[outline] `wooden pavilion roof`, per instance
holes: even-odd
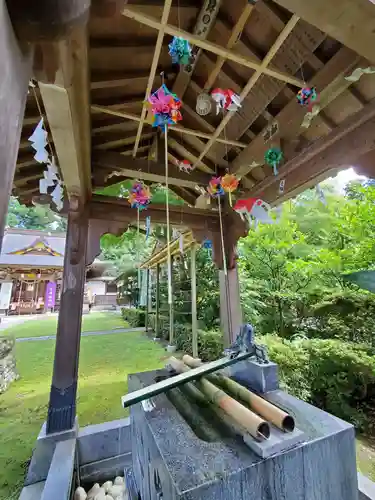
[[[165,84],[183,100],[183,122],[168,131],[168,149],[171,189],[193,207],[198,195],[195,185],[206,185],[212,174],[226,169],[241,176],[241,190],[249,196],[261,196],[268,202],[276,203],[287,198],[347,165],[359,165],[365,173],[372,172],[375,144],[375,75],[366,74],[353,83],[345,79],[357,68],[368,68],[374,61],[375,6],[366,0],[344,0],[340,3],[346,18],[336,15],[337,2],[331,0],[307,2],[303,0],[195,0],[134,0],[127,3],[110,0],[92,0],[91,16],[86,27],[75,27],[68,39],[42,44],[37,47],[34,70],[37,87],[29,90],[13,192],[26,202],[39,193],[39,180],[43,175],[44,166],[35,162],[28,138],[39,120],[41,111],[45,118],[51,147],[57,157],[68,194],[78,194],[88,198],[95,189],[128,178],[142,178],[149,182],[164,182],[162,136],[145,121],[145,98],[161,84],[160,72],[164,72]],[[210,91],[214,87],[230,88],[242,97],[242,107],[240,112],[216,115],[214,110],[207,116],[199,116],[195,110],[197,96],[204,90]],[[172,63],[167,49],[173,35],[181,35],[190,41],[197,55],[194,67],[180,68]],[[296,93],[305,83],[315,86],[320,94],[320,113],[313,119],[309,128],[300,127],[307,110],[296,102]],[[271,168],[264,164],[264,154],[270,146],[280,146],[286,158],[276,178]],[[175,165],[176,160],[189,160],[196,168],[190,175],[181,173]],[[281,178],[286,180],[284,193],[278,193]]]

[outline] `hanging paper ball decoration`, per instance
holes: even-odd
[[[131,188],[129,193],[128,200],[132,208],[136,208],[140,210],[146,209],[151,201],[151,193],[149,187],[141,182],[135,182]]]
[[[316,102],[318,98],[318,95],[315,87],[305,87],[301,89],[300,89],[297,94],[297,100],[300,105],[305,106],[312,106],[314,102]]]
[[[231,89],[227,89],[215,88],[211,93],[211,97],[216,103],[216,110],[219,115],[220,110],[237,111],[241,106],[240,97],[236,94]]]
[[[221,185],[224,191],[228,193],[229,195],[229,201],[231,206],[232,206],[232,202],[231,193],[232,193],[237,189],[239,184],[239,180],[235,175],[227,173],[222,177],[221,181]]]
[[[202,92],[204,93],[199,94],[197,98],[196,109],[197,114],[201,116],[205,116],[209,114],[212,108],[212,100],[208,93]]]
[[[281,149],[276,147],[271,148],[266,151],[265,155],[265,162],[273,168],[273,172],[275,176],[278,175],[278,171],[277,166],[283,161],[284,157],[283,153]]]
[[[222,178],[220,177],[213,177],[210,181],[207,190],[211,197],[218,198],[224,195],[224,190],[221,184]]]
[[[181,37],[175,36],[172,41],[169,45],[169,53],[172,58],[172,62],[175,64],[186,65],[190,62],[192,55],[192,50],[190,45],[188,41]]]
[[[181,106],[181,102],[177,95],[170,92],[164,83],[160,88],[149,97],[148,101],[151,106],[151,110],[154,117],[153,126],[163,128],[168,125],[174,124],[183,119],[180,110]]]

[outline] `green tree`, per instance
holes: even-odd
[[[27,206],[20,204],[16,197],[11,197],[9,203],[8,208],[7,225],[10,227],[16,227],[24,229],[34,229],[50,231],[65,231],[67,226],[66,218],[61,217],[52,211],[49,207],[40,205],[36,206]]]

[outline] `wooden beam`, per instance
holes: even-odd
[[[137,220],[137,211],[131,208],[127,200],[117,198],[98,195],[93,195],[92,200],[88,203],[90,214],[90,219],[105,220],[109,220],[115,223],[135,223]],[[171,224],[175,226],[187,226],[193,229],[210,231],[219,233],[219,217],[217,211],[209,210],[204,210],[178,205],[170,205],[169,210]],[[140,220],[144,222],[149,215],[154,224],[166,224],[166,219],[165,204],[150,204],[148,209],[140,212]]]
[[[230,50],[234,48],[256,4],[249,2],[247,2],[239,18],[232,31],[229,39],[226,45],[226,49]],[[204,90],[208,92],[213,86],[226,60],[225,58],[219,56],[213,69],[210,73],[204,85]]]
[[[372,1],[366,0],[345,0],[339,1],[315,0],[312,2],[303,2],[299,0],[275,0],[278,4],[301,17],[301,18],[325,32],[331,37],[339,41],[344,45],[350,48],[373,63],[375,63],[375,53],[373,49],[375,45],[375,9]]]
[[[92,105],[91,109],[96,112],[101,112],[112,115],[139,122],[141,121],[141,117],[133,114],[115,110],[110,108],[96,105]],[[207,139],[211,139],[214,137],[210,134],[204,133],[197,130],[190,129],[179,125],[174,126],[169,126],[169,130],[180,132],[180,133],[190,135]],[[245,148],[249,145],[242,142],[237,141],[233,141],[220,138],[214,139],[218,142],[242,148]]]
[[[358,56],[354,52],[343,46],[331,59],[310,81],[308,85],[315,86],[322,91],[326,87],[336,80],[338,76],[345,77],[351,70],[358,60]],[[285,106],[275,118],[274,121],[278,126],[278,132],[273,136],[272,140],[277,140],[284,139],[289,140],[295,138],[300,131],[301,123],[306,113],[306,109],[302,108],[294,98]],[[268,123],[259,135],[233,160],[230,171],[244,177],[251,169],[251,166],[254,161],[260,165],[264,164],[264,155],[270,144],[264,140],[264,134],[269,125]]]
[[[92,162],[99,167],[108,169],[108,174],[117,172],[126,177],[133,178],[137,178],[152,182],[164,182],[165,178],[163,169],[164,165],[155,161],[136,159],[131,160],[118,153],[110,152],[98,152],[93,153]],[[194,189],[197,184],[202,185],[208,185],[211,176],[202,172],[194,171],[189,174],[178,170],[174,164],[170,164],[170,170],[168,180],[171,185]]]
[[[11,192],[21,134],[24,113],[27,96],[28,83],[31,75],[33,55],[33,48],[20,45],[14,33],[11,21],[9,17],[5,0],[0,0],[0,59],[2,63],[2,74],[0,80],[0,198],[0,252],[1,250],[4,230],[8,208],[8,203]]]
[[[282,167],[278,176],[271,176],[266,178],[249,191],[249,196],[262,196],[266,201],[273,202],[279,198],[278,188],[281,179],[286,178],[284,200],[290,191],[295,192],[297,187],[302,187],[311,180],[335,168],[350,165],[356,161],[358,157],[365,154],[375,148],[375,138],[374,134],[375,122],[375,99],[354,115],[349,117],[329,134],[317,140],[309,147]]]
[[[148,108],[148,106],[146,103],[152,91],[152,89],[162,47],[165,31],[165,27],[168,21],[170,11],[172,4],[172,0],[165,0],[161,19],[160,28],[158,34],[154,53],[149,77],[148,81],[144,100],[145,102],[142,108],[141,119],[139,123],[136,140],[133,151],[133,156],[136,156],[138,147],[142,133],[143,126]]]
[[[258,80],[265,71],[273,58],[281,46],[299,21],[299,17],[294,15],[277,38],[276,40],[258,68],[251,77],[240,95],[240,100],[245,99]],[[214,143],[216,138],[220,135],[229,121],[235,116],[235,112],[228,112],[217,128],[212,139],[208,141],[207,145],[201,153],[196,163],[202,160],[211,147]]]
[[[190,190],[181,187],[174,186],[171,188],[174,193],[191,206],[194,207],[197,198],[192,191],[188,191]]]
[[[52,43],[58,67],[53,83],[46,83],[38,82],[59,163],[68,196],[79,196],[83,201],[91,195],[91,130],[90,121],[87,35],[86,26],[76,26],[71,32],[68,39]]]
[[[224,58],[255,70],[259,70],[262,65],[257,62],[245,57],[240,54],[230,51],[216,44],[209,42],[171,25],[166,25],[163,29],[165,33],[167,33],[173,36],[180,36],[195,45]],[[130,8],[124,8],[122,14],[136,21],[158,30],[162,28],[162,24],[157,19]],[[265,67],[262,71],[265,74],[271,77],[284,82],[301,88],[306,85],[303,81],[285,73],[280,71]]]
[[[205,163],[201,161],[198,161],[197,156],[195,155],[179,142],[177,141],[169,134],[168,139],[168,145],[175,151],[183,158],[187,160],[191,163],[196,165],[196,167],[208,173],[214,173],[214,171]]]
[[[123,138],[105,142],[100,144],[94,145],[93,144],[93,149],[96,150],[107,150],[113,148],[115,148],[132,144],[135,142],[136,138],[135,136],[130,136],[132,137]],[[143,134],[142,139],[143,140],[149,140],[153,137],[154,133],[149,133],[147,134]]]
[[[212,0],[204,0],[204,1],[192,33],[202,39],[206,39],[211,29],[215,22],[220,8],[221,0],[217,0],[213,3]],[[201,47],[195,55],[194,62],[181,69],[177,76],[173,86],[172,91],[178,95],[180,99],[183,99],[185,92],[188,87],[193,73],[202,51]]]
[[[191,282],[191,297],[192,331],[192,349],[193,357],[198,358],[198,331],[197,308],[197,295],[196,272],[196,251],[197,249],[196,244],[193,243],[191,249],[191,268],[190,272]]]
[[[357,174],[366,176],[373,179],[375,178],[375,150],[372,150],[365,154],[362,155],[353,162],[353,166]]]

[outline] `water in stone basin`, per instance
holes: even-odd
[[[126,487],[125,482],[123,477],[117,476],[112,483],[112,481],[107,481],[100,486],[99,483],[95,483],[92,487],[87,493],[83,487],[77,488],[74,496],[74,500],[128,500],[129,498],[128,492]]]

